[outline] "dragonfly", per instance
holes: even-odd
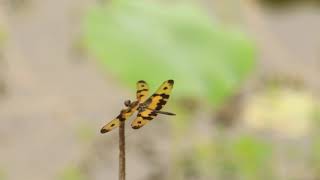
[[[117,117],[102,127],[100,131],[102,133],[106,133],[120,126],[120,122],[126,120],[130,117],[137,111],[137,117],[132,121],[131,126],[134,129],[138,129],[142,127],[155,118],[159,114],[174,116],[176,115],[175,113],[167,112],[161,110],[168,101],[171,92],[174,84],[174,80],[170,80],[164,81],[160,87],[159,87],[155,93],[148,97],[149,89],[149,85],[143,80],[141,80],[136,83],[137,90],[136,93],[136,100],[132,102],[129,100],[125,100],[124,104],[126,108],[122,109]]]

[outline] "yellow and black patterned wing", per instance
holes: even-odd
[[[136,111],[138,107],[138,101],[136,101],[132,103],[128,108],[121,110],[120,114],[114,119],[108,123],[104,126],[102,128],[100,131],[101,133],[105,133],[110,131],[120,126],[120,121],[124,121],[130,117]]]
[[[148,84],[145,81],[141,80],[137,82],[137,89],[136,96],[138,101],[140,102],[144,102],[147,98],[149,90]]]
[[[135,129],[139,129],[155,117],[157,116],[157,111],[161,110],[163,107],[167,102],[170,96],[170,94],[174,84],[174,80],[167,80],[160,86],[156,92],[143,103],[146,107],[141,111],[138,114],[136,119],[132,121],[131,126]]]

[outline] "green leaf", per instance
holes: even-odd
[[[242,32],[227,30],[218,24],[201,10],[193,4],[186,3],[171,3],[167,6],[159,3],[141,0],[143,1],[117,1],[110,3],[105,7],[94,7],[88,13],[85,20],[85,41],[90,52],[96,56],[102,63],[106,70],[113,74],[122,81],[131,87],[135,87],[134,85],[137,80],[143,79],[150,83],[150,87],[156,87],[165,80],[173,78],[176,82],[176,86],[174,90],[175,97],[196,97],[207,99],[214,105],[219,104],[227,97],[231,95],[240,85],[254,66],[254,51],[253,44]]]

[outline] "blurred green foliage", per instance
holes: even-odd
[[[246,179],[262,179],[262,177],[266,177],[271,176],[270,171],[270,166],[272,155],[272,146],[264,142],[260,139],[255,138],[250,136],[243,136],[238,138],[235,142],[232,143],[230,150],[237,168]]]
[[[313,119],[314,119],[313,132],[314,130],[312,141],[311,155],[311,159],[313,167],[314,168],[316,169],[317,173],[317,177],[320,177],[320,171],[319,173],[320,167],[320,130],[320,106],[318,103],[318,105],[315,109]]]
[[[0,26],[0,46],[1,46],[6,38],[6,34],[4,30],[3,31],[3,27]]]
[[[63,170],[63,171],[60,176],[59,180],[84,180],[86,179],[81,172],[79,168],[71,166]]]
[[[131,86],[138,80],[142,79],[148,81],[151,87],[156,87],[163,81],[169,79],[176,80],[175,97],[203,98],[215,105],[219,104],[234,91],[246,77],[254,65],[254,52],[253,43],[241,32],[224,28],[208,16],[193,4],[183,3],[169,3],[169,6],[149,1],[113,1],[109,3],[104,7],[94,7],[88,13],[85,20],[85,41],[89,51],[95,55],[103,64],[105,68],[121,81]]]
[[[299,7],[297,6],[310,5],[316,7],[320,5],[320,1],[318,0],[260,0],[262,3],[263,4],[270,6],[273,8],[278,8],[283,10],[284,8]]]
[[[260,139],[249,136],[243,135],[242,136],[228,139],[224,139],[223,141],[209,142],[206,144],[200,144],[196,145],[196,151],[194,152],[195,156],[195,162],[198,168],[199,174],[211,175],[213,177],[216,173],[220,174],[221,179],[231,179],[238,176],[243,177],[246,179],[262,179],[266,177],[272,178],[271,162],[272,154],[272,146]],[[265,173],[269,175],[263,174]]]
[[[194,155],[195,159],[195,163],[197,164],[198,172],[199,170],[200,174],[208,175],[212,175],[213,171],[212,170],[212,166],[213,168],[217,159],[216,155],[218,151],[218,150],[215,143],[212,143],[211,141],[207,143],[199,143],[195,145]]]
[[[5,170],[1,169],[0,170],[0,180],[6,180],[7,178],[7,176]]]
[[[314,123],[317,128],[319,128],[320,128],[320,103],[318,103],[317,105],[316,103],[313,113],[313,115],[312,115],[315,122]],[[316,129],[318,130],[320,129]]]
[[[76,127],[75,131],[78,139],[82,142],[87,143],[92,142],[95,137],[96,130],[93,126],[92,128],[89,124],[80,124]]]

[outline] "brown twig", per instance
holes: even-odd
[[[123,121],[120,122],[119,133],[119,152],[120,150],[119,157],[119,180],[125,180],[125,122]]]

